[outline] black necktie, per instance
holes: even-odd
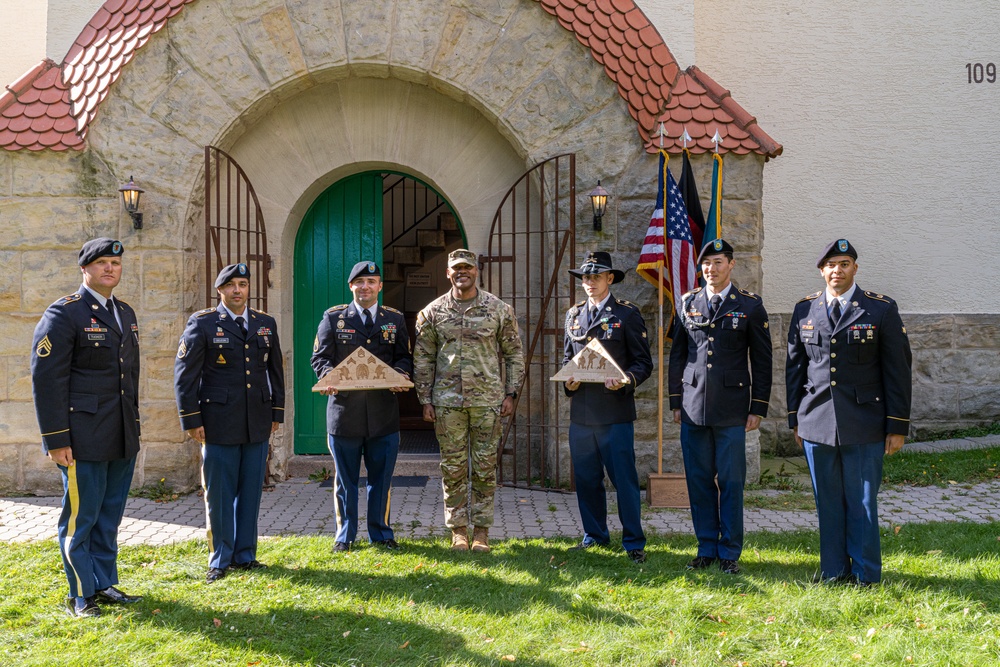
[[[369,309],[364,309],[363,314],[363,320],[367,335],[370,335],[372,327],[372,320]]]
[[[241,316],[236,316],[235,321],[239,326],[245,337],[247,331],[245,324],[246,320]]]
[[[711,299],[710,307],[709,312],[709,319],[713,319],[722,301],[722,297],[719,295],[714,295]]]
[[[839,299],[835,298],[833,301],[831,312],[831,322],[834,326],[838,323],[842,313],[841,308],[841,304]]]
[[[589,311],[589,315],[588,328],[593,326],[597,323],[599,316],[599,310],[597,306],[591,306]]]
[[[115,310],[112,299],[108,298],[106,303],[106,307],[112,318],[112,321],[115,322],[116,327],[120,332],[120,328],[117,323],[117,318],[115,315]]]

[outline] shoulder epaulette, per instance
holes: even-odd
[[[115,297],[115,300],[119,303],[126,307],[131,308],[130,304],[119,298]]]
[[[82,294],[78,293],[74,293],[62,297],[56,302],[62,305],[80,300],[82,298]]]
[[[584,306],[587,301],[586,299],[583,300],[575,304],[573,306],[578,308]]]
[[[880,294],[865,290],[864,293],[867,297],[876,300],[886,303],[891,303],[892,301],[890,297]]]
[[[815,293],[802,298],[797,302],[800,303],[818,298],[822,292],[823,291],[819,291]]]
[[[330,308],[325,312],[329,312],[328,313],[337,311],[344,310],[348,308],[348,304],[343,304],[341,305],[335,306]]]
[[[741,294],[745,296],[750,297],[757,300],[761,300],[761,297],[756,294],[749,291],[741,288],[737,288],[737,291]]]
[[[266,316],[271,317],[266,311],[255,309],[251,309],[252,312],[255,313]]]
[[[389,312],[402,315],[403,313],[400,311],[394,308],[388,306],[382,305],[381,308]]]
[[[704,288],[700,287],[697,287],[687,292],[682,295],[682,299],[690,295],[694,295],[699,293]]]
[[[626,306],[633,308],[638,309],[638,305],[634,304],[627,300],[621,299],[616,298],[615,300],[618,304]]]
[[[211,313],[217,312],[215,308],[207,308],[202,310],[195,313],[194,314],[195,317],[203,317]]]

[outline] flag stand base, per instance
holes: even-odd
[[[647,502],[650,507],[663,508],[674,508],[685,509],[690,507],[686,483],[685,475],[680,473],[649,473],[647,484]]]

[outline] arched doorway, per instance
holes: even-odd
[[[294,303],[293,334],[295,350],[311,350],[319,320],[326,309],[352,300],[347,281],[349,271],[357,261],[374,260],[382,267],[384,287],[380,302],[405,313],[411,337],[417,311],[442,292],[446,252],[465,244],[463,228],[449,202],[428,184],[402,171],[368,171],[341,179],[322,192],[311,204],[300,225],[295,240],[293,277]],[[294,454],[326,454],[325,398],[311,392],[315,379],[308,354],[294,355],[295,401]],[[401,425],[404,430],[425,430],[414,392],[406,392],[400,401]],[[404,451],[408,440],[404,436],[402,444]]]

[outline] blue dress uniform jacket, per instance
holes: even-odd
[[[767,313],[759,296],[738,288],[734,285],[712,319],[708,319],[709,303],[705,289],[699,288],[684,295],[682,303],[685,318],[675,317],[669,367],[669,400],[671,409],[681,409],[684,422],[700,426],[745,426],[748,413],[766,418],[772,382],[772,349]]]
[[[798,435],[805,440],[828,445],[873,443],[883,441],[887,434],[908,434],[911,394],[911,352],[907,336],[895,302],[886,296],[863,290],[859,287],[834,330],[828,318],[825,290],[807,297],[795,306],[789,327],[786,380],[789,427],[798,427]]]
[[[399,372],[412,376],[413,365],[409,337],[403,313],[385,306],[378,306],[371,332],[367,332],[361,316],[353,303],[334,307],[325,312],[318,328],[311,364],[319,379],[340,363],[357,348],[363,348]],[[397,397],[392,391],[386,390],[348,391],[329,396],[327,408],[327,431],[330,435],[373,438],[399,431],[399,413]]]
[[[138,384],[140,367],[137,318],[130,305],[115,298],[123,330],[119,331],[115,317],[82,286],[80,290],[55,302],[45,311],[34,332],[31,360],[34,400],[44,451],[72,446],[73,458],[85,461],[107,461],[134,458],[139,450]]]
[[[245,312],[248,319],[246,336],[220,303],[218,308],[199,311],[190,317],[181,338],[175,362],[175,393],[183,430],[205,427],[206,442],[216,445],[238,445],[269,440],[273,422],[283,422],[285,397],[282,355],[278,339],[276,322],[269,314],[247,308]]]
[[[586,318],[584,301],[574,305],[567,311],[566,326],[567,334],[564,338],[564,366],[595,337],[628,377],[630,381],[618,390],[611,390],[598,383],[582,383],[576,391],[565,390],[566,395],[572,397],[570,417],[572,422],[586,426],[631,422],[636,419],[634,396],[636,388],[649,377],[652,371],[652,364],[645,324],[638,307],[631,303],[611,296],[597,320],[584,329],[580,318]]]

